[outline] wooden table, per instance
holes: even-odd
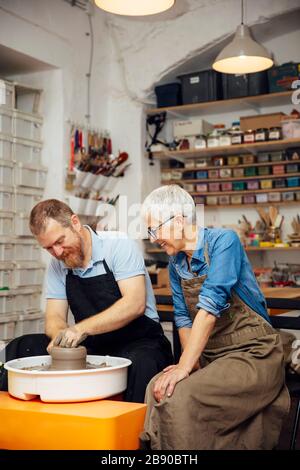
[[[139,448],[139,435],[142,431],[146,409],[145,404],[108,400],[102,400],[80,403],[62,403],[58,404],[44,403],[37,399],[25,401],[11,397],[7,392],[0,392],[0,449],[17,450],[134,450]]]

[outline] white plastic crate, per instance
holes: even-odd
[[[7,314],[9,315],[4,315],[0,316],[0,340],[9,340],[14,339],[16,335],[15,336],[16,324],[18,319],[18,315],[16,314]]]
[[[41,156],[42,146],[40,143],[22,139],[14,138],[13,140],[14,144],[13,151],[13,157],[14,161],[23,163],[28,164],[37,165],[41,165]]]
[[[12,262],[14,259],[14,246],[11,239],[7,237],[0,237],[0,262]]]
[[[13,113],[13,128],[14,136],[18,138],[24,139],[28,139],[36,141],[41,141],[41,132],[43,120],[40,116],[22,112],[16,109]]]
[[[19,315],[19,316],[16,322],[15,329],[15,337],[17,337],[28,334],[43,333],[44,331],[44,316],[41,312],[38,312],[25,315]]]
[[[32,209],[42,198],[43,192],[39,190],[30,189],[24,188],[17,188],[15,192],[15,204],[14,208],[15,212],[25,213],[29,214]]]
[[[14,241],[14,253],[13,257],[16,262],[28,261],[32,261],[39,262],[41,257],[41,249],[35,240],[18,239]]]
[[[2,315],[13,313],[15,312],[15,296],[11,294],[9,290],[7,291],[0,291],[0,319]]]
[[[15,290],[16,294],[14,298],[14,307],[16,312],[21,312],[26,313],[38,310],[41,308],[41,304],[42,292],[40,288],[40,290],[30,289],[21,289]]]
[[[39,263],[29,262],[25,262],[21,263],[16,263],[13,273],[13,284],[14,288],[29,286],[42,286],[44,279],[45,268],[43,264]]]
[[[7,186],[0,186],[0,211],[11,212],[15,211],[14,210],[14,198],[13,187]]]
[[[13,137],[10,137],[4,134],[0,134],[0,158],[1,160],[5,160],[12,161],[13,159]]]
[[[4,212],[0,211],[0,236],[4,236],[5,237],[14,235],[14,214],[10,212]]]
[[[0,108],[6,108],[10,109],[14,108],[15,97],[14,90],[14,85],[10,82],[1,79],[0,82]]]
[[[14,172],[14,181],[15,185],[33,188],[43,188],[44,190],[46,184],[47,170],[45,167],[33,167],[20,163],[15,165]]]
[[[16,213],[14,217],[14,232],[15,236],[20,237],[32,237],[32,234],[29,227],[29,214],[20,213]]]
[[[5,262],[1,262],[0,265],[0,289],[7,288],[12,289],[14,284],[14,275],[13,277],[14,272],[13,270],[14,266],[13,264]]]
[[[13,184],[13,163],[9,161],[1,160],[0,161],[0,185],[12,186]]]
[[[13,112],[5,108],[0,107],[0,132],[7,135],[11,136],[13,133]]]

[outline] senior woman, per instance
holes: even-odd
[[[284,366],[282,345],[278,333],[271,327],[264,298],[259,288],[247,257],[238,237],[233,230],[200,227],[195,224],[195,205],[190,195],[177,185],[167,185],[154,190],[145,200],[142,211],[147,224],[150,239],[159,244],[170,257],[169,272],[174,304],[174,317],[181,341],[182,353],[178,364],[167,367],[162,373],[154,377],[148,386],[145,399],[148,407],[144,430],[141,436],[142,446],[157,450],[181,449],[273,449],[277,444],[283,419],[288,412],[290,403],[289,395],[284,383]]]

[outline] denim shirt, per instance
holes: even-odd
[[[253,310],[270,322],[266,307],[266,301],[259,287],[247,256],[237,234],[233,230],[221,229],[199,228],[197,247],[193,254],[191,262],[191,270],[199,276],[205,275],[207,276],[199,292],[199,301],[196,305],[198,309],[203,309],[217,317],[221,316],[223,311],[230,306],[229,300],[233,291]],[[173,295],[175,324],[179,328],[191,328],[192,322],[185,301],[181,284],[181,279],[190,279],[194,277],[189,270],[185,252],[180,252],[175,256],[170,257],[169,267],[170,281]],[[204,251],[206,244],[208,249],[209,267],[205,260]]]

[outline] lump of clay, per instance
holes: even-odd
[[[87,351],[84,346],[80,346],[76,348],[71,348],[53,347],[50,354],[52,359],[52,363],[49,370],[79,370],[86,369],[86,361]]]

